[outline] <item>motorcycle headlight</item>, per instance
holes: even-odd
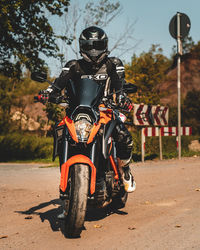
[[[87,120],[85,119],[81,119],[75,122],[75,127],[78,139],[81,142],[87,142],[88,139],[92,128],[92,124]]]

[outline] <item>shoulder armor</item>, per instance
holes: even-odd
[[[124,66],[122,62],[119,58],[114,57],[110,57],[111,62],[115,65],[115,69],[117,74],[118,74],[119,78],[121,79],[125,77],[125,70]]]
[[[62,73],[64,73],[65,74],[69,72],[71,68],[77,64],[77,60],[72,60],[68,61],[62,69]]]
[[[112,62],[114,64],[117,66],[123,66],[123,63],[122,62],[119,58],[115,57],[109,57],[109,58]]]

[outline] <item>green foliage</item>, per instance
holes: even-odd
[[[191,36],[186,36],[182,41],[182,52],[183,54],[190,53],[192,49],[193,49],[195,44]],[[171,57],[174,57],[177,53],[177,47],[175,44],[172,48],[172,53]]]
[[[178,157],[178,153],[176,143],[176,137],[174,136],[163,136],[162,139],[162,143],[163,159],[169,159]],[[159,158],[160,151],[159,146],[159,137],[146,137],[145,150],[145,160],[152,160],[156,158],[160,159]],[[192,140],[196,140],[199,139],[199,136],[182,136],[181,138],[182,156],[187,156],[200,155],[200,152],[196,152],[190,151],[188,147]],[[132,133],[134,145],[133,148],[133,158],[132,156],[133,161],[141,161],[141,135],[138,128],[138,132]]]
[[[10,118],[11,108],[13,107],[17,107],[21,109],[23,111],[27,104],[27,101],[29,103],[33,102],[33,95],[39,93],[37,92],[41,89],[41,85],[33,81],[29,78],[27,77],[24,79],[18,80],[1,75],[0,76],[0,134],[4,134],[7,133],[11,130],[13,130],[13,122],[11,122],[11,116]],[[30,95],[31,100],[30,100],[25,100],[28,99],[23,97]]]
[[[200,55],[200,41],[192,47],[191,52],[195,57],[199,59]]]
[[[15,134],[9,134],[5,136],[1,136],[0,139],[0,161],[22,160],[29,160],[37,158],[49,158],[52,154],[53,146],[53,142],[52,138],[41,138],[37,136],[31,136],[19,134],[13,133]]]
[[[64,111],[62,107],[58,105],[51,103],[47,103],[45,108],[44,110],[46,111],[48,120],[50,121],[51,125],[55,125],[55,123],[59,123],[57,122],[61,121],[64,116]]]
[[[192,126],[193,132],[195,134],[200,134],[200,91],[199,91],[193,89],[192,91],[188,92],[185,98],[183,106],[182,118],[184,126]]]
[[[177,107],[171,106],[169,106],[169,124],[167,125],[172,126],[177,126],[178,122],[178,114]]]
[[[15,81],[6,77],[0,75],[0,132],[1,134],[6,132],[9,130],[10,124],[10,114],[11,106],[15,97],[15,96],[12,90],[13,90],[15,83]]]
[[[156,45],[152,45],[152,46],[148,53],[144,52],[138,57],[135,54],[132,58],[132,62],[125,65],[126,75],[126,80],[135,84],[138,86],[138,94],[133,97],[133,102],[137,103],[154,104],[159,104],[161,95],[158,90],[158,85],[164,81],[166,77],[166,71],[169,67],[170,62],[169,59],[162,54],[162,49]]]
[[[25,67],[30,70],[36,67],[39,69],[44,68],[45,63],[43,59],[41,59],[41,53],[49,57],[50,56],[56,57],[56,53],[58,50],[56,43],[56,35],[47,18],[48,13],[60,16],[67,11],[67,7],[69,3],[69,0],[54,0],[32,1],[14,0],[10,1],[2,0],[0,2],[0,43],[0,63],[1,61],[0,73],[9,76],[20,78],[22,71]],[[68,38],[59,36],[61,38],[66,40]]]

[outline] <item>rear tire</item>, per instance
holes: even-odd
[[[80,235],[83,229],[84,225],[85,216],[87,207],[88,189],[89,185],[89,169],[87,165],[79,164],[75,164],[77,165],[72,166],[70,170],[70,178],[71,178],[69,194],[69,208],[67,216],[65,220],[65,236],[68,237],[73,238],[80,237]]]

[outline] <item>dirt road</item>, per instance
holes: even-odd
[[[61,208],[58,198],[59,168],[41,168],[40,165],[16,164],[12,165],[8,164],[0,164],[0,249],[35,249],[39,250],[54,249],[139,249],[171,249],[200,249],[200,157],[194,158],[185,158],[179,161],[175,160],[139,163],[132,166],[137,182],[137,189],[134,194],[130,194],[127,204],[125,208],[115,212],[107,210],[97,211],[87,214],[85,229],[79,239],[66,239],[62,232],[62,224],[55,218]]]

